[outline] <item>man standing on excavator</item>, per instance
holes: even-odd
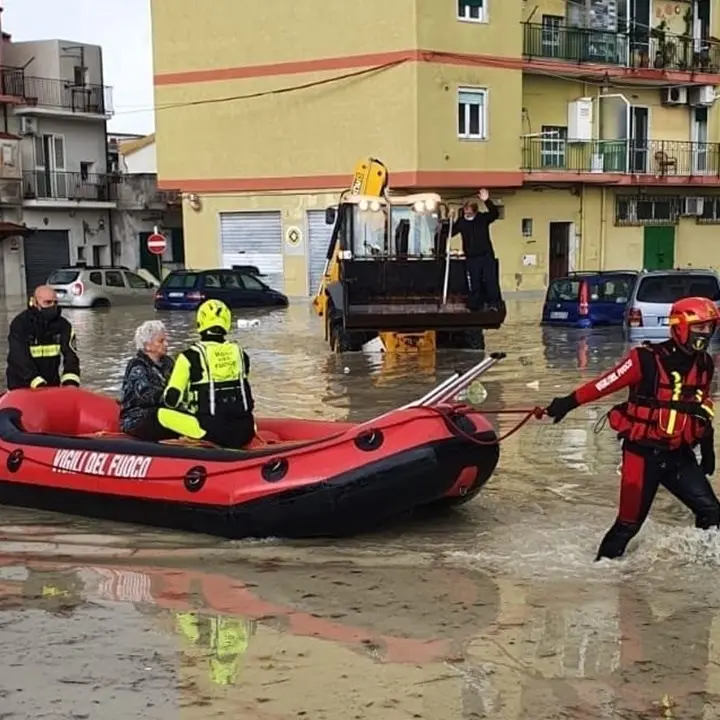
[[[608,423],[622,441],[621,486],[619,512],[616,520],[601,542],[596,559],[620,557],[647,517],[659,485],[663,486],[694,513],[696,528],[720,527],[720,504],[707,478],[715,472],[714,432],[712,424],[714,411],[710,395],[715,363],[707,350],[720,322],[720,314],[713,301],[701,297],[679,299],[672,307],[669,317],[670,339],[658,344],[647,343],[634,349],[610,371],[580,387],[567,396],[555,398],[545,411],[557,423],[578,406],[594,401],[624,388],[629,388],[628,400],[612,408],[608,415]],[[696,446],[700,447],[701,457],[699,464],[694,452]]]
[[[499,218],[499,210],[490,198],[488,190],[483,189],[478,192],[478,198],[486,206],[486,212],[479,212],[478,203],[468,201],[463,208],[463,216],[453,220],[452,231],[461,235],[463,250],[470,287],[468,307],[472,312],[482,309],[497,310],[500,302],[499,269],[490,235],[490,225]]]

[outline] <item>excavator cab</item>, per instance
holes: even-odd
[[[439,345],[482,348],[484,330],[500,328],[507,315],[504,302],[495,310],[470,311],[467,306],[468,290],[464,259],[451,254],[448,222],[441,219],[442,198],[434,193],[394,196],[386,191],[387,170],[384,183],[371,173],[371,181],[363,182],[357,169],[352,187],[342,195],[337,209],[329,208],[325,219],[333,228],[323,283],[314,301],[315,308],[325,321],[325,336],[334,351],[359,350],[367,343],[379,339],[380,349],[391,351],[434,349]],[[379,161],[369,160],[364,165],[369,169]]]

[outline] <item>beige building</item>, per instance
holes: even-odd
[[[241,261],[257,264],[291,295],[309,294],[317,284],[329,233],[322,214],[349,182],[355,162],[372,154],[389,166],[391,186],[405,190],[430,189],[458,199],[487,186],[503,206],[502,218],[492,229],[505,290],[543,288],[550,278],[573,269],[630,268],[720,264],[720,251],[714,241],[720,221],[720,123],[714,89],[720,82],[720,8],[714,0],[542,0],[533,4],[502,1],[373,0],[352,4],[321,0],[282,12],[272,0],[217,0],[200,11],[188,0],[152,2],[160,187],[179,188],[194,201],[183,205],[187,264],[196,267],[228,265]]]

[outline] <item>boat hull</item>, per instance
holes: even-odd
[[[352,424],[291,420],[258,421],[262,433],[279,438],[246,451],[141,442],[115,433],[108,416],[110,399],[64,388],[62,411],[56,397],[40,418],[36,404],[50,398],[44,391],[34,395],[32,407],[27,396],[8,394],[0,400],[0,504],[204,533],[232,539],[270,537],[301,538],[352,535],[380,526],[421,506],[463,502],[475,496],[493,472],[499,455],[494,433],[480,414],[463,415],[464,430],[456,433],[447,416],[421,409],[404,410],[363,428]],[[58,414],[64,424],[75,429],[75,435],[58,434]],[[282,437],[283,432],[296,436],[293,442]],[[88,435],[87,428],[101,428]]]

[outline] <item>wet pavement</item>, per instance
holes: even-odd
[[[269,541],[238,542],[6,508],[0,519],[0,718],[206,719],[217,718],[352,720],[394,718],[533,720],[604,718],[720,718],[720,539],[693,529],[689,514],[661,491],[649,522],[622,562],[592,563],[596,545],[613,518],[618,485],[619,450],[611,432],[594,430],[607,404],[577,410],[559,425],[534,422],[505,442],[499,470],[484,493],[461,511],[430,521],[417,520],[353,540],[304,543]],[[419,396],[454,367],[472,362],[473,353],[441,353],[436,361],[327,354],[318,323],[304,304],[261,316],[261,328],[236,333],[252,357],[254,391],[263,413],[365,419]],[[537,324],[539,301],[511,301],[508,326],[488,335],[488,349],[506,351],[509,357],[486,377],[486,410],[541,405],[616,361],[625,348],[619,333],[541,329]],[[79,334],[85,385],[117,393],[136,324],[156,314],[135,308],[130,311],[67,311]],[[191,315],[165,316],[176,349],[190,338]],[[519,418],[500,414],[496,425],[506,432]],[[6,335],[6,321],[0,311],[0,337]]]

